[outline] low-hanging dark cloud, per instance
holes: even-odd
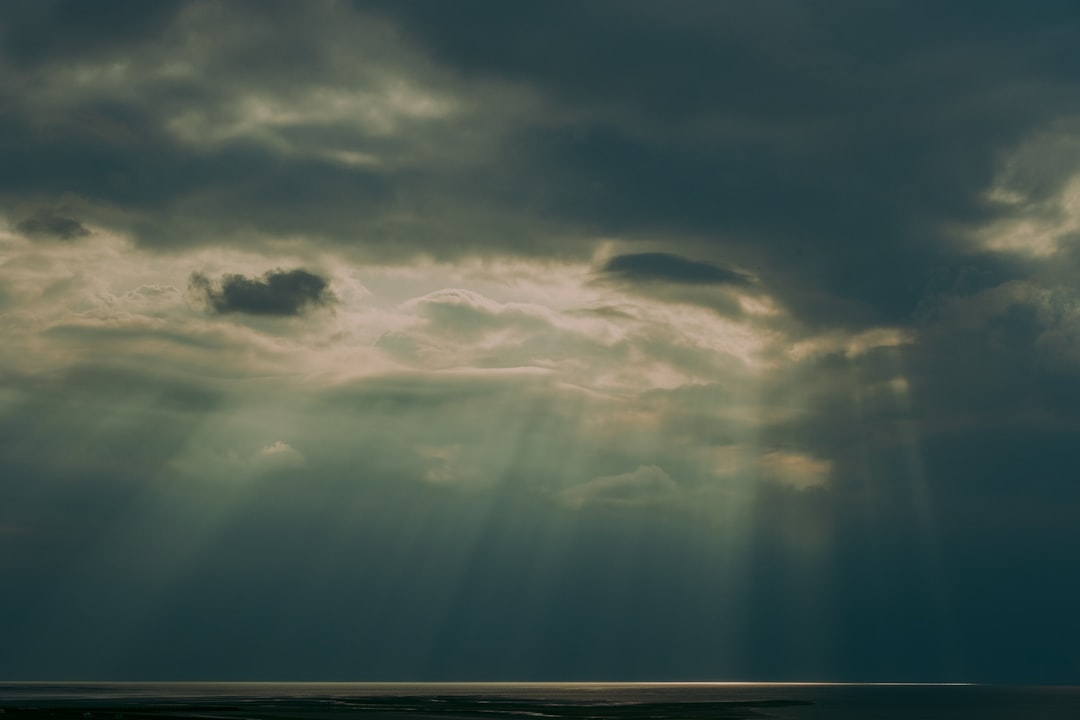
[[[524,130],[524,154],[558,182],[548,184],[547,205],[613,235],[662,236],[668,248],[692,256],[726,258],[753,271],[801,319],[822,328],[910,322],[933,268],[967,263],[964,229],[990,220],[1003,209],[986,200],[1005,160],[1028,136],[1060,126],[1080,110],[1074,79],[1080,72],[1073,49],[1078,19],[1072,7],[1055,1],[1020,7],[916,2],[872,4],[775,0],[750,6],[682,0],[659,9],[646,3],[581,2],[523,6],[476,0],[452,9],[437,2],[383,3],[377,0],[360,4],[395,17],[442,61],[474,76],[497,78],[538,88],[569,120]],[[1057,192],[1069,174],[1039,172],[1019,179],[1043,195]]]
[[[1053,129],[1080,111],[1075,85],[1075,13],[1066,2],[987,8],[962,2],[957,10],[922,2],[855,7],[848,3],[775,0],[752,7],[685,0],[659,10],[646,3],[579,2],[530,6],[475,0],[453,7],[419,1],[297,5],[232,3],[211,13],[198,3],[165,4],[152,10],[127,2],[14,4],[0,60],[13,79],[10,109],[0,121],[0,191],[19,199],[75,194],[92,204],[120,210],[136,244],[174,248],[212,237],[248,245],[250,237],[299,235],[346,246],[377,260],[479,253],[588,256],[595,247],[580,241],[582,227],[594,237],[633,235],[663,237],[668,249],[692,257],[721,257],[748,269],[801,319],[822,328],[910,322],[934,269],[968,262],[960,231],[1007,211],[985,200],[1007,156],[1032,135]],[[399,118],[385,127],[302,113],[249,133],[234,99],[249,95],[272,106],[303,95],[317,77],[330,97],[360,90],[378,98],[380,85],[366,70],[384,66],[434,98],[445,92],[452,111]],[[64,67],[77,63],[126,66],[137,93],[95,84],[64,94]],[[400,42],[379,59],[378,47],[349,37],[378,21],[394,25]],[[1019,174],[1023,190],[1053,196],[1070,174]],[[167,72],[141,74],[135,68],[169,68],[176,57],[197,63],[200,81]],[[492,87],[520,89],[538,102],[523,113]],[[37,93],[41,80],[58,83],[53,93]],[[196,57],[188,41],[206,44]]]
[[[92,233],[78,220],[68,217],[51,208],[40,208],[31,216],[23,220],[16,225],[16,230],[32,237],[39,238],[55,238],[65,240],[74,240],[88,236]]]
[[[260,277],[247,277],[237,274],[226,274],[217,284],[201,273],[193,274],[190,281],[191,289],[203,297],[213,311],[219,314],[240,313],[251,315],[288,317],[300,315],[313,308],[324,306],[335,300],[327,279],[302,269],[289,270],[270,270]]]
[[[691,260],[674,254],[662,252],[649,252],[618,255],[608,260],[601,270],[608,276],[631,282],[641,282],[658,281],[680,284],[699,285],[749,285],[752,279],[746,274],[707,262]]]

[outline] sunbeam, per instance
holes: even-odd
[[[303,3],[8,0],[0,9],[0,680],[625,681],[1076,682],[1080,632],[1075,605],[1080,415],[1080,109],[1075,101],[1080,13],[1068,3],[985,4],[811,2],[613,2],[312,0]],[[724,718],[761,709],[731,704],[712,708]],[[666,699],[641,710],[674,718]],[[386,710],[417,713],[429,700]]]

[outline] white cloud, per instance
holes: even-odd
[[[263,447],[259,452],[259,455],[265,458],[281,459],[294,458],[302,461],[303,456],[289,444],[281,440],[277,440],[272,443]]]
[[[1075,118],[1045,131],[1033,134],[1017,147],[1001,168],[994,184],[987,193],[986,199],[1001,210],[1003,217],[973,232],[974,244],[980,249],[1006,253],[1014,253],[1031,258],[1048,258],[1057,254],[1066,243],[1075,242],[1080,230],[1080,175],[1075,171],[1080,162],[1080,132]],[[1055,191],[1047,194],[1046,189],[1056,187]]]
[[[640,466],[632,472],[617,475],[599,476],[579,485],[565,488],[557,493],[557,497],[560,502],[573,508],[581,508],[588,505],[642,506],[665,504],[677,499],[681,493],[680,488],[664,470],[655,465]]]
[[[422,445],[417,448],[417,453],[423,459],[426,466],[424,478],[427,482],[437,484],[454,482],[463,480],[462,473],[459,463],[463,448],[462,444],[434,445]]]
[[[914,342],[915,336],[912,331],[894,327],[877,327],[855,333],[838,331],[828,333],[794,343],[787,350],[786,354],[793,360],[798,361],[831,354],[841,354],[848,358],[854,358],[879,348],[896,347]]]
[[[773,451],[761,455],[758,459],[761,480],[801,491],[824,488],[829,484],[833,466],[831,462],[800,453],[781,451]]]

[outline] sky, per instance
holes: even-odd
[[[264,2],[8,0],[0,12],[0,678],[13,680],[734,680],[1080,682],[1080,10],[1072,0],[734,0],[454,0]]]

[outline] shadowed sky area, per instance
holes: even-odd
[[[1080,683],[1080,455],[1080,9],[1072,2],[782,0],[273,2],[11,0],[0,6],[0,675],[2,680],[770,680]]]

